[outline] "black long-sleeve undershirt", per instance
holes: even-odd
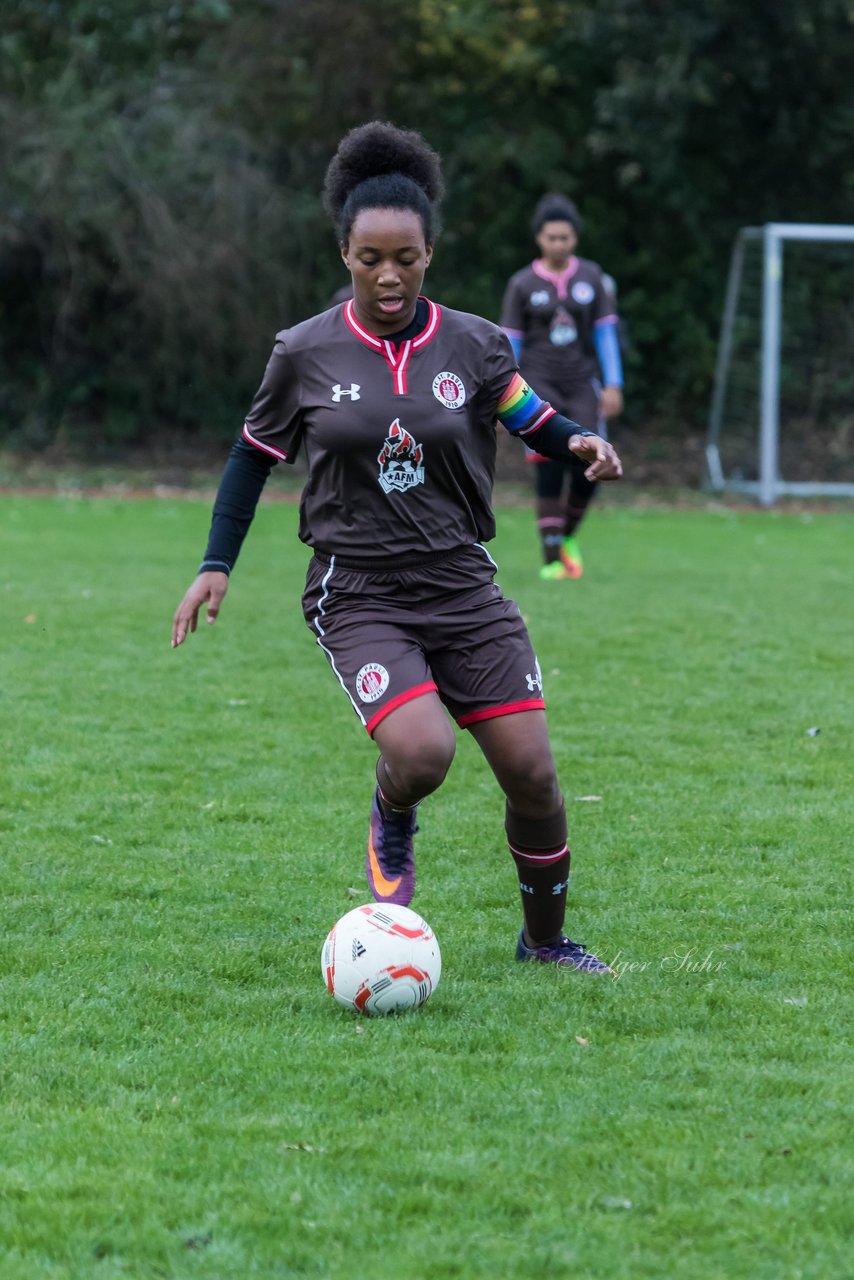
[[[569,451],[568,442],[572,435],[592,436],[597,434],[583,428],[577,423],[565,417],[556,411],[535,431],[524,436],[524,443],[538,454],[560,461],[567,462],[582,469],[588,466],[588,462]]]
[[[254,515],[260,496],[276,460],[241,437],[235,442],[228,457],[216,497],[207,547],[199,572],[210,571],[231,572]]]

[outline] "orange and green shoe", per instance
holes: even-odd
[[[542,565],[539,571],[539,575],[542,580],[563,580],[572,576],[568,573],[562,560],[559,560]]]
[[[581,577],[583,573],[583,561],[578,541],[574,536],[564,538],[561,550],[561,561],[566,571],[566,576],[576,579]]]

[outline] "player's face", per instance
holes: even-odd
[[[349,243],[342,247],[342,259],[352,275],[356,316],[368,330],[378,336],[395,332],[406,327],[414,317],[416,304],[426,270],[432,256],[432,247],[426,244],[421,218],[414,211],[398,209],[364,209],[356,217],[351,228]]]
[[[555,220],[545,222],[536,236],[536,242],[549,269],[557,271],[562,270],[567,266],[570,257],[578,242],[574,227],[569,221]]]

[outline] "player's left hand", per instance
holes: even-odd
[[[597,435],[583,436],[576,434],[570,437],[568,444],[570,451],[580,458],[591,461],[584,473],[586,478],[592,481],[621,479],[623,472],[622,465],[616,452],[611,444]]]

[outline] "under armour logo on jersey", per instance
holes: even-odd
[[[332,386],[332,398],[335,403],[339,403],[343,396],[349,396],[353,402],[360,399],[360,384],[351,383],[350,389],[343,389],[340,383]]]
[[[541,694],[543,690],[541,672],[538,663],[535,672],[526,674],[526,678],[528,690],[532,692],[537,688]]]

